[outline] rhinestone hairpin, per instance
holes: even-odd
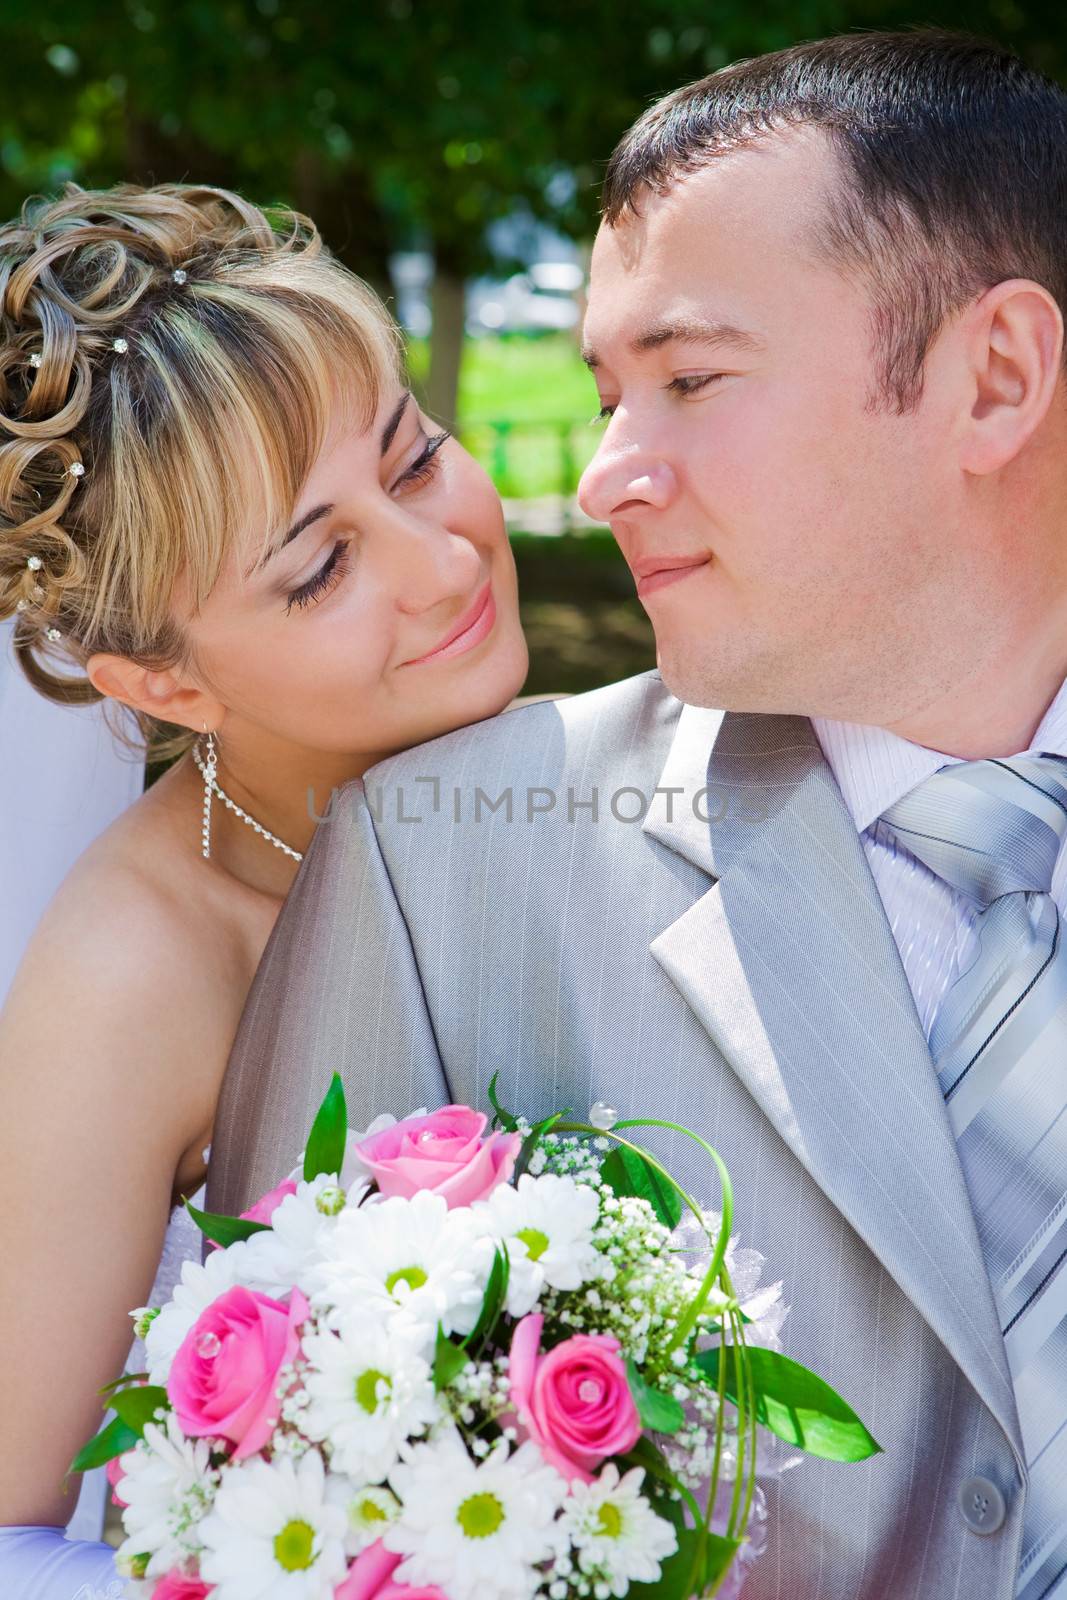
[[[38,369],[42,366],[43,360],[43,355],[39,352],[32,352],[29,357],[29,364],[31,368]]]
[[[43,561],[41,557],[37,555],[32,555],[27,558],[26,565],[29,570],[34,571],[40,571],[43,565]]]
[[[113,340],[111,348],[115,352],[121,354],[126,354],[129,348],[128,342],[125,338],[119,337]]]
[[[173,282],[179,286],[184,285],[187,281],[188,274],[185,269],[179,268],[172,271],[171,276]]]
[[[85,473],[85,468],[83,463],[79,462],[74,462],[67,468],[69,474],[76,479],[80,479]]]
[[[46,638],[52,642],[59,642],[63,636],[60,630],[54,627],[49,627],[46,631]]]

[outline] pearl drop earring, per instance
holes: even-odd
[[[273,846],[298,863],[302,862],[303,854],[287,844],[233,801],[217,781],[217,749],[214,735],[208,732],[205,724],[205,732],[207,736],[207,762],[202,759],[199,748],[200,742],[199,735],[192,749],[193,759],[204,777],[204,791],[202,833],[202,856],[206,859],[210,857],[210,811],[212,794],[216,795],[229,810]]]
[[[202,857],[206,859],[210,858],[211,803],[213,787],[217,770],[217,752],[213,733],[208,731],[205,723],[204,730],[207,735],[207,763],[201,767],[204,778],[203,812],[202,823]]]

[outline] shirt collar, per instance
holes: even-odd
[[[963,759],[930,749],[880,727],[811,717],[811,724],[858,831],[865,832],[887,808],[944,765],[960,763]],[[1067,683],[1066,679],[1045,713],[1027,750],[1013,753],[1020,755],[1042,751],[1067,757]]]

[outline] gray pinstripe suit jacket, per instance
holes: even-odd
[[[807,717],[714,712],[680,704],[653,671],[585,695],[518,708],[384,761],[338,793],[329,820],[321,822],[269,942],[234,1043],[214,1136],[207,1205],[232,1213],[285,1175],[334,1069],[343,1075],[353,1121],[453,1099],[482,1106],[494,1070],[505,1102],[532,1115],[606,1099],[626,1114],[660,1116],[688,1124],[716,1144],[732,1172],[741,1240],[763,1251],[792,1308],[783,1333],[786,1352],[816,1369],[850,1399],[885,1451],[859,1467],[806,1460],[770,1490],[770,1544],[745,1593],[752,1600],[1008,1600],[1017,1570],[1024,1482],[1019,1432],[1005,1355],[959,1164],[912,996],[856,831]],[[994,1480],[1009,1504],[1005,1525],[991,1537],[969,1532],[956,1501],[961,1482],[976,1473]],[[689,1140],[649,1139],[682,1181],[715,1203],[716,1183]],[[510,787],[514,809],[475,813],[476,788],[495,801]],[[580,807],[598,790],[599,813]]]

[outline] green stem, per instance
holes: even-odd
[[[751,1398],[750,1429],[751,1465],[743,1514],[743,1527],[747,1529],[749,1522],[756,1484],[758,1425],[755,1384],[750,1361],[747,1364]]]
[[[623,1138],[613,1130],[605,1130],[589,1124],[573,1122],[558,1122],[552,1132],[559,1133],[574,1133],[609,1138],[643,1158],[649,1165],[668,1181],[697,1219],[710,1241],[711,1235],[704,1222],[703,1213],[697,1201],[683,1189],[670,1172],[646,1149]],[[636,1119],[615,1125],[619,1127],[650,1126],[673,1127],[673,1124],[637,1121]]]
[[[717,1151],[706,1141],[689,1129],[669,1121],[650,1119],[629,1119],[616,1125],[620,1127],[657,1127],[682,1134],[694,1140],[714,1162],[719,1176],[721,1189],[721,1218],[718,1236],[714,1243],[712,1257],[700,1288],[676,1328],[668,1347],[668,1353],[683,1343],[690,1335],[721,1273],[732,1227],[733,1199],[732,1185],[725,1165]],[[711,1237],[703,1220],[703,1215],[700,1211],[697,1216],[710,1241]],[[647,1161],[651,1159],[646,1152],[641,1151]]]
[[[737,1393],[737,1454],[734,1484],[727,1533],[727,1538],[738,1538],[743,1530],[739,1523],[743,1492],[745,1486],[744,1471],[746,1463],[746,1435],[747,1411],[749,1400],[749,1363],[743,1359],[744,1351],[743,1336],[739,1336],[741,1325],[740,1319],[735,1313],[730,1312],[731,1340],[731,1354],[733,1358]]]
[[[725,1335],[727,1318],[732,1335],[730,1351],[735,1361],[738,1423],[738,1455],[727,1537],[736,1538],[743,1487],[745,1492],[742,1526],[746,1526],[754,1485],[755,1445],[754,1391],[744,1341],[743,1324],[724,1261],[732,1227],[733,1192],[726,1166],[716,1150],[692,1130],[671,1121],[656,1119],[625,1119],[610,1129],[598,1129],[589,1124],[558,1121],[553,1128],[554,1133],[576,1133],[596,1137],[608,1137],[637,1155],[670,1184],[700,1224],[712,1247],[712,1257],[699,1288],[677,1325],[667,1348],[668,1355],[691,1335],[715,1285],[720,1281],[728,1305],[724,1307],[719,1372],[715,1443],[706,1515],[701,1516],[695,1500],[687,1491],[683,1491],[697,1525],[697,1538],[688,1591],[695,1595],[702,1582],[708,1533],[717,1493],[725,1429],[726,1346]],[[617,1130],[639,1127],[658,1128],[684,1135],[700,1145],[716,1166],[721,1184],[721,1214],[718,1234],[714,1238],[704,1219],[703,1210],[663,1164],[646,1149],[622,1137]],[[747,1483],[742,1483],[747,1416],[750,1400],[752,1405],[753,1429],[752,1466]],[[714,1596],[724,1579],[719,1579],[709,1593]]]
[[[668,1355],[688,1338],[705,1306],[722,1268],[732,1225],[733,1198],[732,1187],[726,1167],[718,1153],[709,1143],[689,1129],[670,1121],[655,1119],[625,1119],[610,1130],[596,1129],[587,1124],[558,1122],[554,1131],[583,1133],[610,1137],[639,1156],[669,1182],[696,1218],[713,1247],[711,1260],[700,1287],[675,1329],[667,1348]],[[705,1223],[702,1209],[693,1197],[680,1185],[667,1168],[645,1149],[619,1136],[617,1129],[634,1127],[658,1128],[679,1133],[692,1139],[706,1152],[716,1165],[721,1185],[721,1220],[717,1238],[713,1239]]]

